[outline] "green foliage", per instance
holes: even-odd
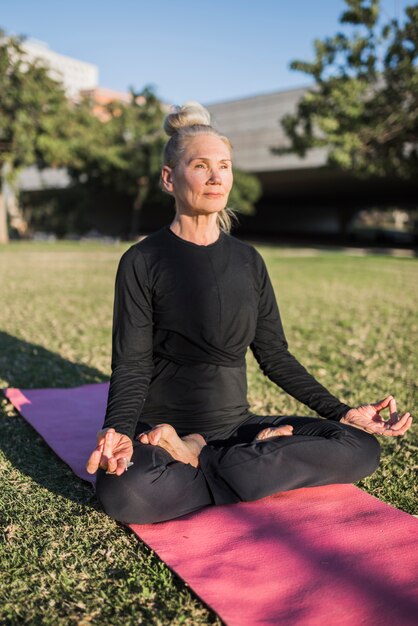
[[[167,138],[161,127],[166,111],[150,87],[146,87],[142,92],[131,91],[131,100],[129,104],[112,103],[106,107],[110,118],[105,122],[100,122],[103,131],[94,151],[90,149],[90,141],[87,133],[81,140],[84,147],[83,155],[71,163],[69,170],[74,179],[84,183],[94,189],[99,185],[132,196],[134,212],[136,208],[140,210],[147,202],[166,204],[167,200],[159,188],[159,182],[163,149]],[[261,186],[255,177],[240,171],[234,171],[234,186],[230,196],[229,205],[238,212],[247,214],[254,212],[254,205],[261,193]],[[94,103],[84,100],[79,107],[93,107]],[[132,234],[137,233],[137,224],[133,224]]]
[[[39,167],[54,166],[56,159],[56,150],[61,150],[62,146],[60,139],[62,125],[69,115],[69,105],[61,84],[51,78],[46,67],[39,60],[28,61],[21,47],[21,39],[14,37],[6,38],[4,32],[0,31],[0,173],[7,162],[7,179],[12,183],[20,169],[34,164]]]
[[[68,157],[68,147],[66,143],[64,131],[68,131],[68,121],[71,117],[71,110],[62,85],[49,76],[48,69],[40,60],[29,61],[21,46],[22,39],[18,37],[6,37],[4,31],[0,30],[0,208],[0,243],[8,242],[8,230],[6,209],[2,191],[3,182],[6,181],[13,186],[20,170],[33,164],[40,168],[58,165]]]
[[[79,132],[71,146],[72,132],[68,139],[70,143],[69,152],[71,156],[66,163],[70,174],[75,180],[95,186],[108,187],[135,196],[138,191],[138,179],[143,176],[154,182],[159,179],[160,161],[164,140],[161,128],[164,114],[162,105],[150,88],[146,88],[138,93],[131,91],[131,100],[128,104],[121,102],[113,102],[107,105],[104,111],[107,119],[101,120],[93,114],[94,101],[86,96],[75,108],[74,113]]]
[[[235,210],[237,212],[244,214],[255,214],[254,203],[258,200],[261,195],[261,184],[258,179],[254,176],[235,169],[234,172],[234,184],[229,197],[228,206]]]
[[[407,179],[416,178],[418,167],[418,5],[406,6],[403,24],[394,19],[379,27],[379,0],[345,0],[349,8],[341,15],[340,22],[351,27],[350,35],[339,32],[334,36],[313,42],[316,54],[314,62],[292,61],[291,68],[311,75],[315,80],[315,86],[307,91],[298,104],[296,113],[283,116],[282,125],[291,145],[272,149],[275,154],[296,153],[303,158],[309,148],[322,147],[328,148],[328,164],[351,171],[361,177],[376,176],[395,176]]]
[[[112,102],[103,108],[102,114],[98,117],[95,100],[87,96],[76,102],[69,102],[61,84],[50,78],[47,67],[39,61],[29,62],[21,46],[21,38],[7,37],[0,30],[0,165],[0,172],[12,183],[21,169],[28,166],[66,168],[76,186],[84,188],[85,196],[95,197],[107,192],[131,198],[132,210],[131,233],[136,234],[139,229],[140,212],[145,204],[167,206],[167,200],[159,189],[162,152],[166,138],[162,130],[165,108],[149,86],[138,92],[132,89],[130,103]],[[260,195],[260,187],[255,177],[237,171],[235,186],[231,196],[232,206],[239,212],[248,213],[253,211],[254,203]],[[88,224],[88,217],[82,220],[81,212],[87,210],[87,203],[80,199],[80,204],[74,207],[74,215],[65,216],[65,221],[74,225]],[[58,203],[51,203],[48,209],[51,223],[61,224],[62,219],[53,212]],[[2,225],[5,224],[4,204],[0,203]]]

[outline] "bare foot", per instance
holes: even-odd
[[[276,437],[285,436],[289,436],[293,435],[293,426],[289,425],[282,425],[284,426],[271,427],[264,429],[258,433],[254,440],[255,441],[270,439]]]
[[[168,424],[161,424],[156,426],[151,430],[146,433],[141,434],[137,439],[142,443],[160,446],[168,452],[174,459],[198,468],[199,459],[199,455],[202,449],[206,444],[205,439],[199,434],[191,434],[180,438],[174,428]]]

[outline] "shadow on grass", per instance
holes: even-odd
[[[37,344],[30,343],[4,332],[0,331],[0,377],[6,380],[8,386],[29,388],[52,387],[67,387],[93,383],[106,382],[109,377],[98,370],[89,366],[69,361]]]
[[[57,457],[39,435],[20,415],[16,416],[15,411],[11,415],[6,409],[7,403],[4,398],[0,415],[0,448],[11,465],[29,477],[39,485],[58,495],[71,500],[78,504],[87,505],[99,510],[100,508],[90,485],[76,477],[67,465]],[[37,344],[33,344],[0,331],[0,376],[4,387],[35,388],[52,387],[71,387],[80,385],[106,382],[109,377],[98,370],[86,365],[71,362]]]

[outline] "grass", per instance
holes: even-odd
[[[78,625],[189,625],[222,624],[164,564],[130,532],[103,515],[89,486],[79,481],[3,398],[0,407],[0,471],[2,478],[0,510],[4,540],[0,552],[0,624]],[[299,257],[296,251],[260,246],[272,277],[291,350],[333,393],[351,405],[378,400],[390,392],[397,398],[399,410],[412,410],[416,392],[413,376],[416,369],[417,291],[418,261],[375,256],[357,257],[335,252],[323,252]],[[108,380],[109,372],[113,288],[116,265],[126,245],[14,243],[0,248],[0,267],[2,302],[0,309],[0,386],[42,387],[47,386],[68,386]],[[418,432],[417,428],[400,440],[384,439],[382,462],[376,473],[359,485],[381,499],[407,512],[417,514],[414,487],[417,466]],[[249,400],[254,411],[265,414],[289,413],[310,414],[309,410],[287,396],[261,375],[252,356],[248,353]]]

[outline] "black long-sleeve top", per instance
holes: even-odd
[[[127,250],[121,258],[116,277],[112,345],[112,371],[104,427],[112,427],[132,438],[141,431],[141,424],[171,423],[180,434],[199,432],[209,439],[221,436],[251,415],[248,404],[245,355],[249,346],[264,374],[288,393],[325,418],[338,420],[350,409],[315,380],[289,351],[272,285],[263,259],[255,248],[221,231],[218,239],[210,245],[199,245],[180,238],[166,225]]]

